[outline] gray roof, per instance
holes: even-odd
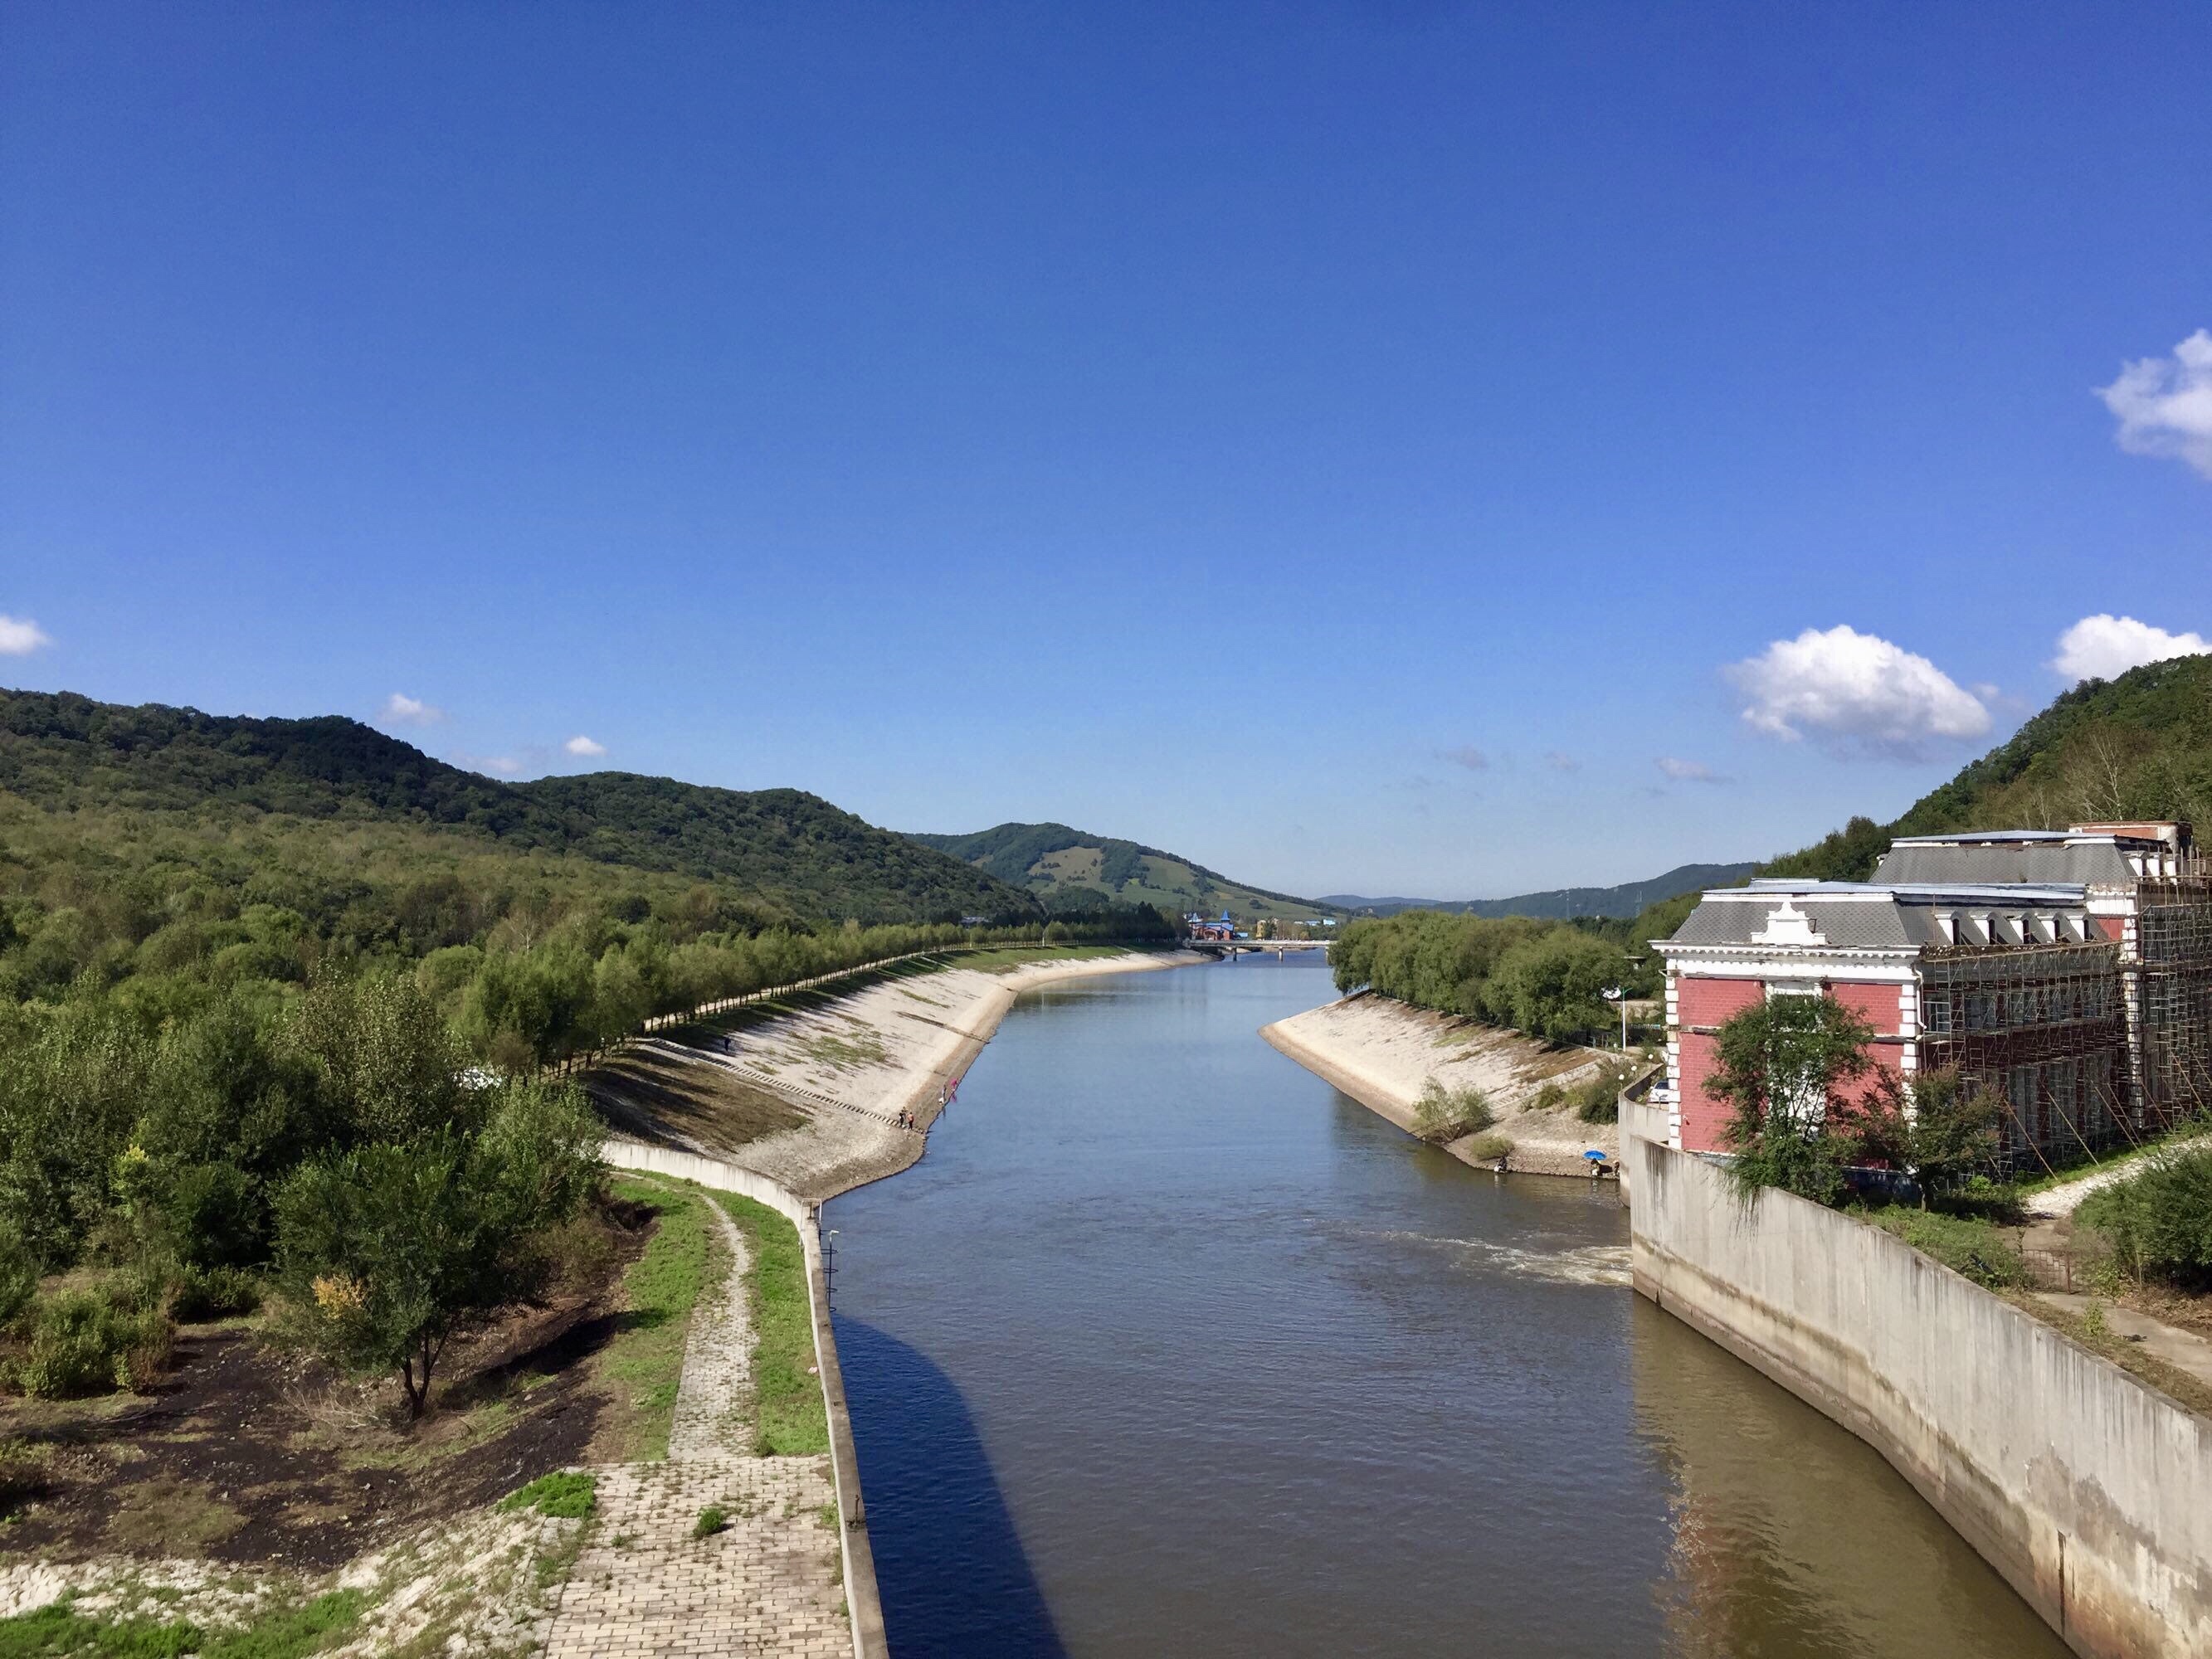
[[[1668,944],[1677,945],[1790,946],[1788,924],[1774,920],[1785,906],[1803,915],[1810,931],[1826,943],[1810,949],[1911,951],[1948,944],[1938,915],[1957,917],[1961,945],[1992,943],[1971,919],[1978,915],[2005,916],[2032,914],[2047,925],[2067,917],[2076,937],[2086,930],[2085,891],[2080,884],[1894,884],[1762,879],[1746,887],[1708,892]],[[2007,943],[2001,921],[1993,929],[1998,944]]]
[[[1966,883],[1980,884],[2069,884],[2098,886],[2127,886],[2137,879],[2124,854],[2111,838],[2038,837],[2033,840],[2015,839],[1993,844],[1971,844],[1946,839],[1899,840],[1881,859],[1875,872],[1877,883],[1904,884]]]

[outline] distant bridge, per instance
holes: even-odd
[[[1330,941],[1324,939],[1185,939],[1182,948],[1230,958],[1241,954],[1272,952],[1281,957],[1289,951],[1328,951]]]

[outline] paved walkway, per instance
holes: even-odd
[[[750,1361],[753,1344],[742,1278],[749,1258],[744,1237],[719,1204],[707,1200],[730,1255],[731,1270],[720,1296],[702,1298],[692,1316],[666,1462],[600,1468],[590,1538],[562,1590],[545,1651],[548,1659],[628,1659],[645,1656],[775,1656],[776,1659],[842,1659],[854,1650],[839,1582],[842,1561],[829,1457],[752,1457]],[[727,1529],[703,1538],[694,1536],[702,1510],[722,1509]]]

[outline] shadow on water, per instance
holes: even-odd
[[[870,1324],[839,1315],[834,1321],[869,1516],[869,1532],[892,1651],[905,1659],[1063,1659],[1066,1652],[1018,1534],[965,1400],[948,1376],[918,1351]]]

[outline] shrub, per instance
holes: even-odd
[[[0,1231],[0,1329],[12,1324],[31,1303],[37,1289],[39,1276],[35,1261],[12,1231]]]
[[[1415,1107],[1417,1132],[1423,1139],[1437,1143],[1447,1142],[1489,1127],[1497,1117],[1484,1091],[1472,1086],[1455,1091],[1448,1090],[1432,1075],[1425,1081]]]
[[[58,1293],[38,1303],[30,1312],[25,1351],[15,1367],[15,1382],[23,1392],[36,1397],[54,1398],[143,1387],[157,1375],[168,1355],[170,1332],[167,1318],[158,1310],[128,1311],[100,1291],[74,1291]]]
[[[259,1279],[252,1273],[236,1267],[198,1267],[185,1266],[177,1271],[170,1294],[169,1310],[172,1317],[181,1322],[191,1323],[251,1314],[259,1307],[262,1298]]]
[[[729,1524],[725,1510],[717,1505],[710,1505],[702,1510],[695,1524],[692,1535],[696,1539],[703,1539],[727,1530]]]
[[[1998,1228],[1984,1221],[1896,1206],[1875,1212],[1865,1218],[1972,1281],[1994,1290],[2030,1285],[2031,1278],[2021,1252]]]
[[[1630,1067],[1608,1062],[1601,1064],[1594,1076],[1576,1085],[1570,1097],[1578,1120],[1590,1123],[1612,1123],[1618,1120],[1620,1092],[1626,1085],[1632,1074]]]
[[[1507,1160],[1515,1145],[1508,1137],[1497,1134],[1482,1134],[1469,1146],[1468,1152],[1471,1158],[1477,1163],[1496,1163]]]
[[[244,1170],[228,1163],[208,1163],[186,1166],[172,1175],[163,1207],[175,1253],[185,1263],[203,1267],[239,1267],[266,1257],[268,1217],[256,1182]]]
[[[2212,1275],[2212,1148],[2155,1156],[2141,1173],[2093,1193],[2081,1201],[2076,1218],[2105,1236],[2130,1271],[2139,1279],[2148,1273],[2195,1284]]]
[[[1528,1103],[1528,1109],[1537,1110],[1555,1110],[1568,1103],[1569,1091],[1556,1080],[1547,1080],[1540,1086]]]

